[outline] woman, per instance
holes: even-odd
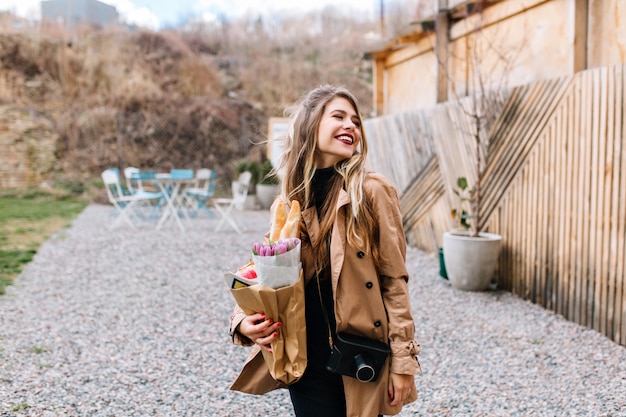
[[[365,172],[367,145],[356,100],[352,94],[344,88],[327,85],[311,90],[299,105],[291,110],[289,132],[285,140],[281,167],[282,179],[282,198],[284,202],[297,200],[302,208],[301,251],[305,281],[305,310],[307,333],[307,368],[303,378],[288,387],[297,417],[365,417],[399,413],[403,405],[416,400],[414,375],[421,372],[416,358],[420,346],[413,340],[414,330],[407,285],[408,275],[405,264],[405,240],[396,189],[380,175]],[[247,316],[237,307],[230,321],[234,343],[257,346],[232,389],[261,394],[281,386],[269,376],[259,349],[270,349],[270,343],[280,330],[280,325],[261,313]],[[325,368],[330,355],[329,338],[341,332],[389,343],[391,352],[376,382],[362,382],[354,378],[330,372]]]

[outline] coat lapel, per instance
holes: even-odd
[[[319,241],[320,237],[320,228],[315,205],[302,211],[302,217],[305,224],[305,229],[306,237],[302,235],[300,236],[308,239],[309,245],[302,245],[301,257],[303,268],[305,272],[305,283],[308,283],[316,269],[316,261],[312,249]]]
[[[337,294],[337,284],[343,265],[345,256],[346,236],[346,209],[341,209],[350,202],[349,196],[345,190],[341,189],[336,206],[336,213],[335,222],[333,226],[330,250],[333,294]]]
[[[343,266],[345,253],[346,239],[346,218],[345,220],[346,210],[342,208],[348,204],[350,200],[349,196],[345,190],[341,189],[335,208],[336,212],[336,216],[331,238],[330,254],[333,292],[336,294],[338,280]],[[319,221],[316,208],[313,206],[302,211],[302,216],[305,223],[309,239],[313,248],[319,243],[320,235],[320,230]]]
[[[311,246],[315,247],[319,242],[319,231],[320,227],[316,209],[315,206],[312,206],[302,211],[302,217],[305,223],[309,239],[311,243]]]

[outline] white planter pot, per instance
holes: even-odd
[[[478,237],[470,237],[470,232],[445,232],[443,236],[443,250],[445,267],[450,284],[455,288],[468,291],[483,291],[488,289],[496,267],[501,247],[501,235],[486,233],[480,233]]]
[[[256,197],[261,209],[269,209],[274,201],[279,192],[279,185],[257,184],[256,187]]]
[[[252,195],[248,194],[242,208],[244,210],[257,210],[258,206],[256,200],[255,195]]]

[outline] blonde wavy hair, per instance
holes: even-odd
[[[318,128],[326,107],[329,102],[338,97],[346,99],[352,106],[361,119],[357,100],[351,92],[345,88],[331,85],[323,85],[308,92],[300,103],[287,109],[284,114],[289,118],[287,134],[283,138],[283,151],[279,169],[282,179],[282,198],[286,201],[298,200],[302,207],[307,208],[314,204],[313,188],[312,183],[315,171],[318,167],[316,163],[317,157]],[[372,213],[371,205],[364,196],[363,185],[365,174],[365,163],[368,150],[366,136],[361,123],[361,139],[357,151],[349,158],[335,164],[334,169],[340,175],[335,175],[327,197],[322,205],[320,229],[321,237],[319,247],[313,248],[316,257],[318,274],[328,262],[330,235],[336,215],[335,209],[340,189],[344,189],[348,193],[350,200],[346,221],[347,239],[350,246],[373,252],[375,263],[379,262],[378,249],[371,244],[377,240],[378,229]]]

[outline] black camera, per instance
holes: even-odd
[[[335,338],[333,348],[328,362],[326,366],[328,371],[352,377],[362,382],[368,382],[377,380],[381,369],[385,362],[390,352],[389,346],[382,342],[346,333],[338,333]]]

